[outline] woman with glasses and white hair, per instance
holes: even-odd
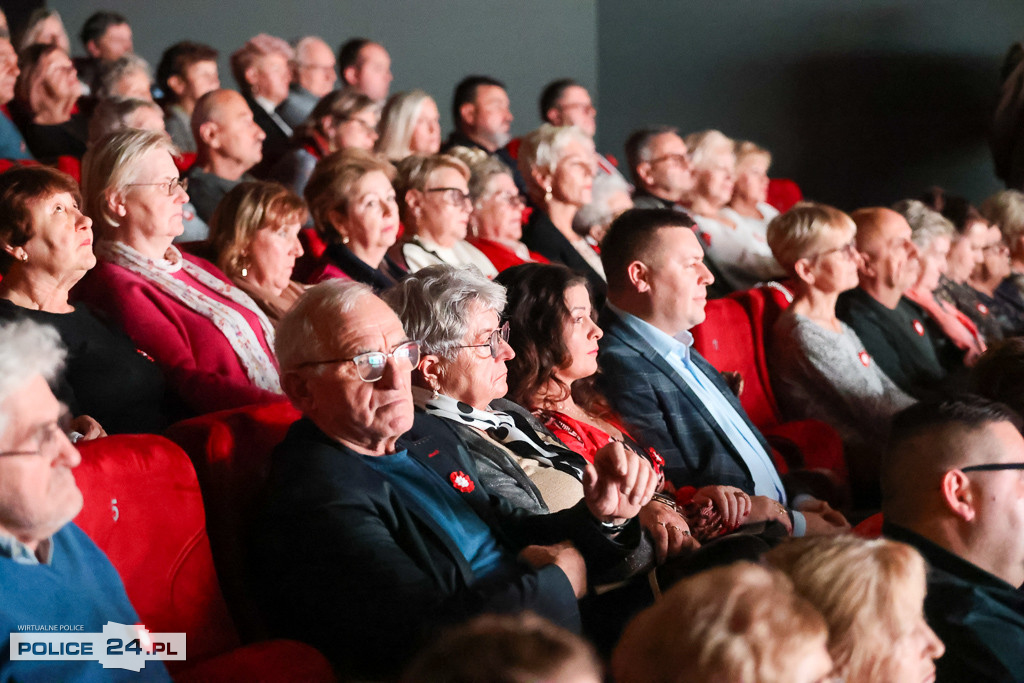
[[[392,251],[396,261],[403,262],[410,273],[429,265],[444,264],[455,266],[473,265],[488,277],[496,276],[497,270],[482,252],[466,241],[472,204],[468,186],[470,175],[469,167],[458,158],[447,154],[437,154],[430,156],[409,156],[399,164],[395,187],[401,218],[407,232],[403,240],[396,245]]]
[[[595,167],[595,150],[593,140],[576,126],[556,126],[545,124],[523,137],[519,152],[519,171],[526,183],[530,201],[534,208],[524,232],[524,244],[553,262],[563,263],[587,278],[598,306],[603,305],[607,284],[600,257],[587,240],[573,230],[573,221],[578,211],[591,202]]]
[[[696,223],[705,252],[720,268],[725,283],[733,290],[747,289],[762,281],[777,279],[784,274],[766,242],[763,232],[753,231],[749,223],[730,216],[725,210],[733,197],[736,182],[737,160],[734,141],[717,130],[707,130],[689,135],[684,139],[690,155],[695,184],[684,201]]]
[[[430,155],[439,153],[441,142],[441,133],[438,107],[432,97],[425,92],[419,89],[393,94],[388,100],[381,115],[380,134],[376,147],[377,151],[396,164],[410,155]]]
[[[877,435],[894,413],[914,402],[875,363],[854,331],[836,317],[836,303],[840,294],[858,286],[859,254],[854,244],[855,225],[847,214],[824,204],[801,203],[771,221],[766,238],[778,262],[787,269],[794,285],[794,301],[778,318],[773,332],[772,375],[774,390],[788,419],[817,418],[835,427],[843,440],[855,493],[863,486],[877,489]]]
[[[86,213],[93,218],[99,240],[95,249],[101,263],[76,287],[75,296],[129,334],[141,352],[153,358],[162,369],[182,415],[193,415],[251,404],[283,400],[273,348],[273,326],[255,302],[209,262],[180,252],[171,242],[183,231],[182,207],[189,199],[174,162],[175,149],[165,132],[126,130],[107,136],[90,149],[83,161],[83,191]]]

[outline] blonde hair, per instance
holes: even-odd
[[[725,152],[732,154],[735,159],[734,141],[716,129],[710,129],[689,134],[683,139],[689,153],[691,163],[694,168],[703,168],[705,163],[715,154]]]
[[[309,214],[304,200],[283,185],[275,182],[251,181],[241,183],[230,190],[218,204],[209,222],[211,251],[215,256],[216,265],[226,274],[233,277],[239,275],[246,260],[245,254],[259,230],[276,228],[286,223],[304,223]]]
[[[981,214],[990,222],[998,225],[1007,244],[1014,250],[1014,244],[1024,233],[1024,193],[1017,190],[1005,190],[988,197],[981,206]]]
[[[809,202],[800,202],[786,212],[772,219],[767,228],[767,242],[777,262],[792,274],[797,260],[811,257],[825,235],[832,232],[847,231],[853,238],[856,228],[852,220],[846,213],[828,205]]]
[[[334,209],[346,213],[354,186],[364,176],[374,171],[381,171],[392,183],[395,178],[395,168],[387,161],[374,153],[361,149],[346,149],[328,155],[317,163],[304,190],[304,195],[314,222],[317,233],[327,242],[339,242],[341,238],[331,221],[330,214]]]
[[[450,168],[459,172],[468,183],[471,177],[469,167],[460,159],[452,155],[438,154],[426,156],[420,155],[411,155],[402,160],[397,167],[397,176],[394,182],[401,218],[407,228],[414,228],[413,223],[406,200],[407,191],[413,190],[424,191],[431,175],[440,168]]]
[[[734,149],[737,167],[749,157],[756,156],[766,157],[768,166],[770,166],[772,161],[772,155],[768,150],[751,141],[736,141],[734,145]]]
[[[114,231],[120,224],[117,217],[110,212],[107,201],[108,192],[123,192],[129,184],[137,180],[139,167],[142,161],[149,153],[159,150],[165,151],[172,156],[179,154],[166,132],[135,129],[124,129],[104,136],[90,146],[82,160],[82,175],[81,184],[85,213],[93,219],[96,232],[101,239],[114,239]]]
[[[792,581],[797,592],[813,604],[824,617],[829,629],[829,650],[837,671],[842,673],[848,683],[864,683],[894,679],[888,669],[896,663],[885,654],[893,651],[892,645],[907,629],[907,621],[919,616],[925,592],[925,564],[920,554],[909,545],[885,539],[868,540],[849,534],[839,536],[793,539],[769,551],[764,557],[765,561],[786,573]]]
[[[617,683],[732,683],[736,681],[757,681],[761,683],[784,683],[790,680],[790,672],[807,654],[808,647],[819,640],[823,647],[828,634],[823,619],[808,602],[797,594],[788,578],[781,571],[744,562],[715,568],[682,580],[663,595],[660,601],[637,616],[627,627],[612,657],[612,673]]]
[[[380,136],[376,144],[376,150],[388,159],[398,161],[412,154],[410,146],[415,126],[424,104],[428,100],[433,101],[430,95],[422,90],[416,89],[411,91],[395,93],[387,100],[381,116],[380,129]]]

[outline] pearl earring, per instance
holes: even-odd
[[[551,186],[547,186],[545,189],[545,193],[544,200],[546,202],[550,202],[553,198]]]

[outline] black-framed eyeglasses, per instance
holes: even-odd
[[[72,418],[70,412],[65,410],[57,420],[41,425],[33,436],[37,446],[35,450],[20,450],[0,451],[0,457],[9,456],[53,454],[62,437],[66,439],[71,430],[71,424]]]
[[[690,163],[690,158],[684,154],[668,154],[654,158],[647,162],[651,165],[665,161],[682,166],[688,166]]]
[[[393,358],[398,362],[407,362],[411,368],[418,364],[420,357],[420,341],[408,341],[398,346],[388,353],[377,351],[362,353],[350,358],[331,359],[316,361],[308,361],[300,364],[299,367],[310,367],[319,365],[352,362],[355,366],[361,380],[365,382],[375,382],[382,378],[389,358]]]
[[[472,202],[470,196],[465,192],[458,188],[450,187],[439,187],[437,188],[429,188],[424,190],[425,193],[443,193],[442,198],[445,203],[455,207],[465,207],[472,208]]]
[[[1020,470],[1024,470],[1024,463],[991,463],[989,464],[985,464],[973,465],[959,468],[961,472],[980,471]]]
[[[502,350],[502,343],[507,343],[509,338],[510,328],[509,322],[506,321],[502,326],[491,332],[487,342],[483,344],[465,345],[459,345],[455,348],[489,348],[489,353],[491,358],[496,359]]]
[[[187,192],[190,179],[186,178],[180,178],[170,179],[161,182],[147,183],[129,183],[126,187],[141,186],[154,186],[163,188],[168,196],[173,196],[175,191],[178,187]]]

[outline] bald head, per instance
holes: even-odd
[[[192,117],[191,125],[197,145],[197,164],[206,171],[226,179],[237,180],[242,174],[262,159],[262,145],[265,135],[261,128],[254,122],[252,111],[242,95],[233,90],[219,89],[203,95],[197,102]]]
[[[201,125],[211,121],[219,123],[223,120],[225,113],[230,112],[240,102],[244,107],[249,108],[241,94],[233,90],[223,89],[218,89],[205,94],[197,102],[193,113],[191,122],[193,134],[198,141],[200,137],[199,132]]]
[[[859,272],[860,287],[878,301],[890,309],[894,309],[905,291],[912,286],[917,275],[916,264],[912,259],[917,254],[911,240],[912,230],[902,215],[887,208],[874,207],[855,210],[851,215],[857,229],[855,238],[857,247],[862,256]]]
[[[903,216],[893,210],[882,207],[870,207],[856,210],[850,215],[856,226],[856,244],[859,251],[864,252],[869,252],[876,248],[880,241],[885,241],[890,234],[901,229],[905,226],[909,232],[909,226]]]

